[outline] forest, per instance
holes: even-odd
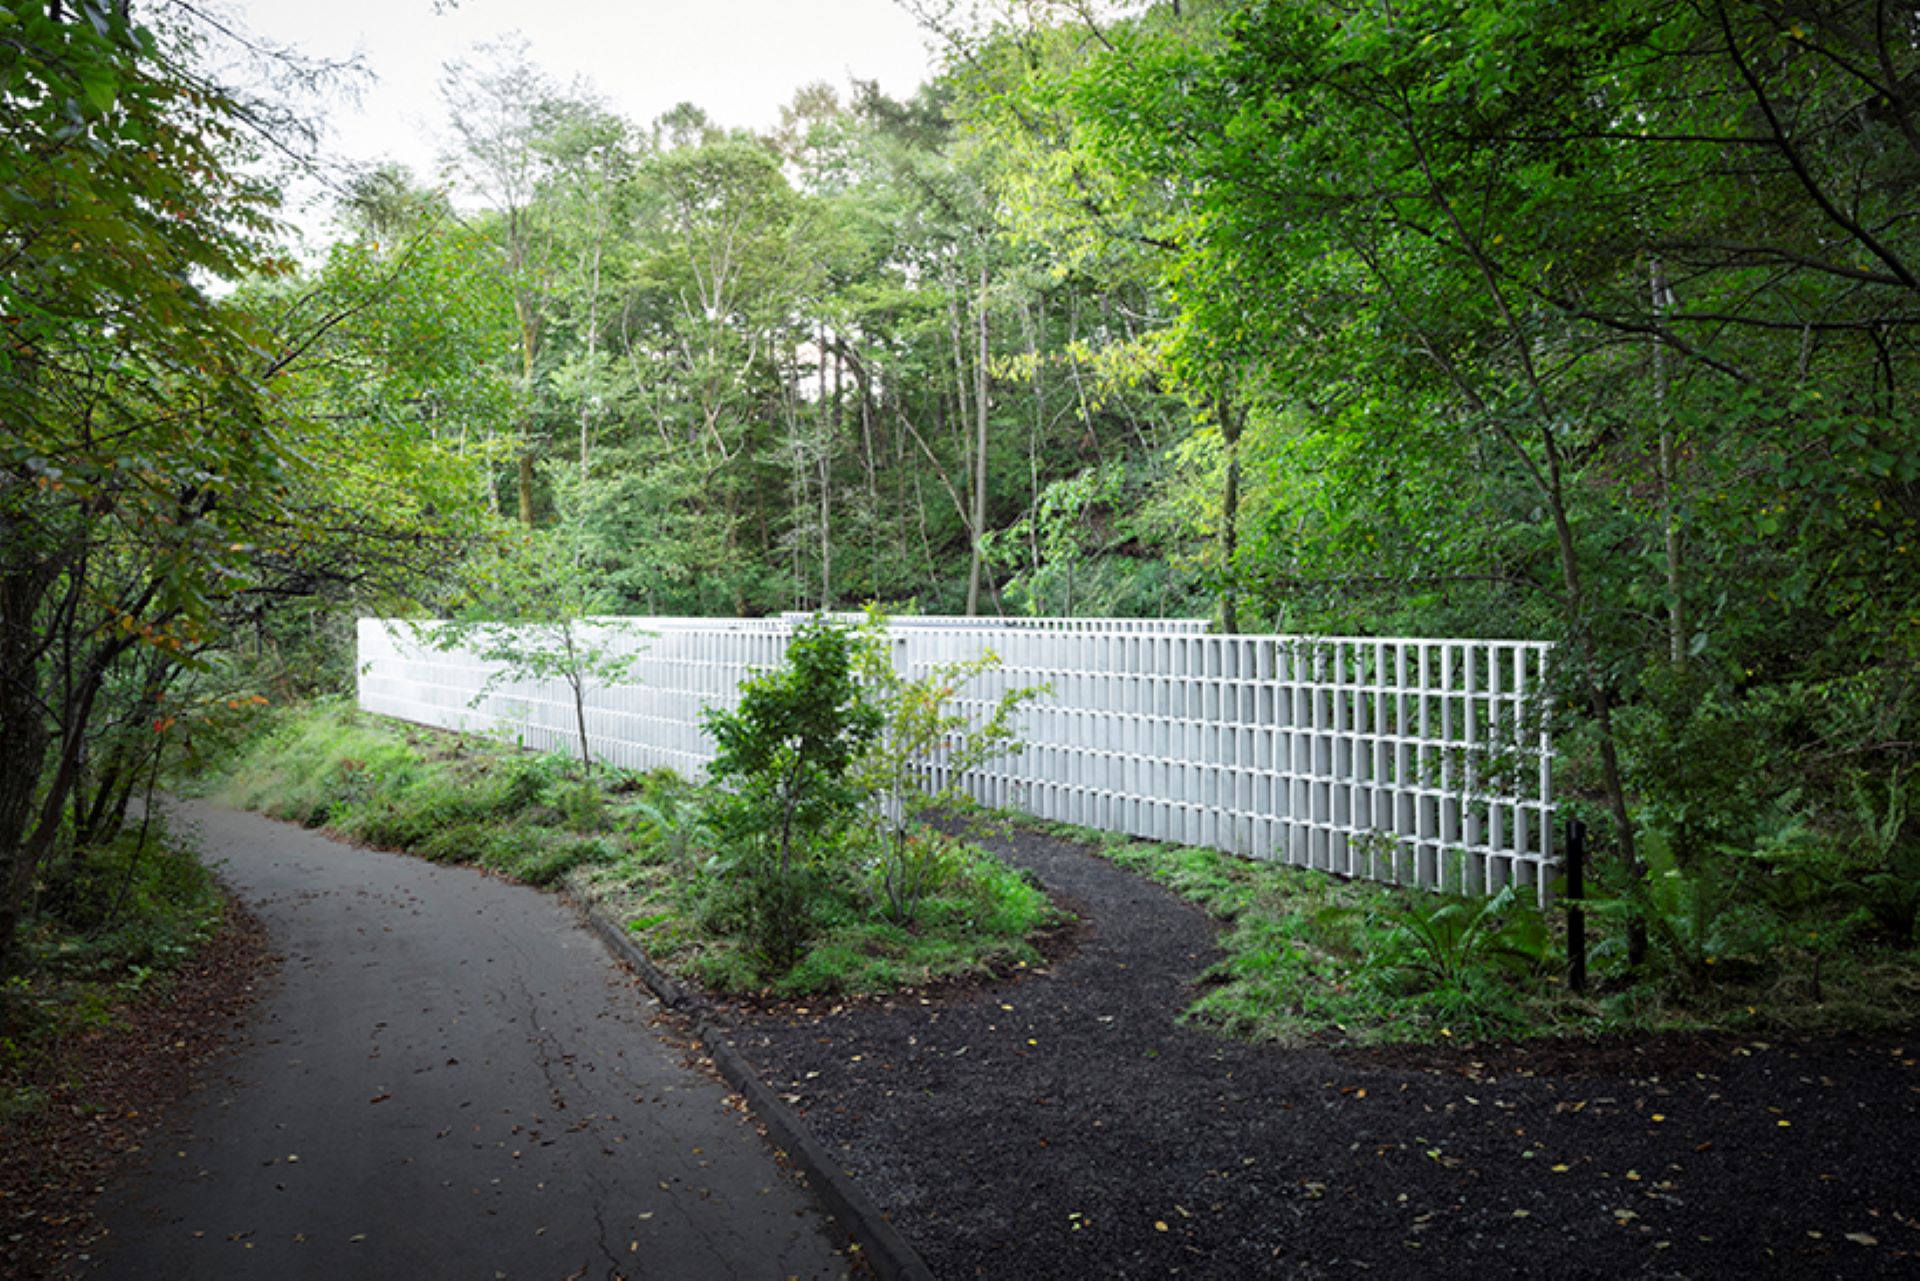
[[[1910,948],[1920,899],[1919,662],[1920,18],[1883,0],[1180,0],[1111,6],[1068,0],[918,8],[947,49],[943,70],[906,101],[859,82],[797,91],[776,129],[750,133],[685,104],[652,121],[623,120],[586,85],[560,85],[509,39],[446,68],[442,90],[453,139],[444,179],[387,166],[341,174],[331,242],[306,259],[290,251],[271,157],[307,149],[312,125],[278,99],[206,70],[224,29],[167,0],[7,0],[0,21],[0,969],[26,964],[35,923],[111,919],[134,879],[123,839],[158,771],[217,742],[258,709],[348,685],[354,615],[748,615],[861,606],[933,613],[1208,616],[1226,630],[1555,640],[1562,790],[1587,817],[1616,890],[1678,876],[1697,907],[1715,883],[1840,901],[1855,932]],[[1698,923],[1667,941],[1707,964],[1716,945]]]

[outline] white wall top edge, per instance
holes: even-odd
[[[1220,642],[1267,642],[1292,646],[1389,646],[1407,648],[1427,648],[1471,646],[1544,651],[1557,647],[1553,641],[1509,638],[1427,637],[1262,633],[1234,633],[1143,630],[1125,624],[1170,621],[1087,618],[1060,620],[1033,620],[1037,623],[1074,623],[1090,625],[1088,631],[1070,634],[1089,636],[1134,636],[1150,639]],[[640,634],[650,630],[774,633],[784,634],[792,628],[788,617],[756,619],[692,617],[608,616],[591,616],[581,621],[590,625],[629,628]],[[966,632],[1001,630],[1025,633],[1050,632],[1054,629],[1013,620],[913,616],[890,619],[890,626],[915,630],[945,627]],[[430,628],[444,624],[442,619],[390,619],[363,617],[358,620],[360,627]],[[836,621],[855,620],[860,616],[828,616]],[[1104,624],[1115,624],[1111,631],[1102,629]],[[814,616],[798,615],[801,622]]]

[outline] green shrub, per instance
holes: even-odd
[[[841,842],[862,801],[862,791],[848,775],[855,761],[880,730],[880,719],[854,679],[847,631],[817,618],[793,632],[783,666],[757,674],[741,684],[737,709],[709,709],[704,720],[718,748],[709,772],[716,785],[708,815],[720,845],[713,869],[731,883],[735,909],[741,914],[751,956],[770,978],[785,974],[800,958],[819,927],[817,917],[840,872]]]
[[[225,900],[214,878],[192,849],[170,836],[162,814],[143,825],[136,823],[104,844],[60,851],[52,883],[58,890],[43,896],[19,936],[18,969],[0,984],[0,1121],[33,1112],[45,1103],[49,1086],[67,1072],[62,1049],[75,1034],[110,1023],[129,998],[186,963],[220,924]]]
[[[1023,750],[1014,730],[1014,717],[1023,705],[1046,690],[1044,686],[1006,690],[978,723],[954,706],[959,691],[976,676],[1000,669],[1000,658],[990,650],[973,659],[939,664],[910,679],[898,670],[885,614],[870,606],[855,645],[854,662],[862,693],[878,725],[853,763],[853,778],[867,800],[868,863],[889,915],[900,924],[912,925],[925,897],[938,891],[952,877],[952,842],[923,821],[929,811],[957,806],[963,798],[953,781],[938,789],[927,787],[928,767],[937,759],[952,781],[990,761]]]
[[[562,757],[525,754],[498,743],[396,726],[333,703],[286,715],[230,763],[223,795],[284,816],[320,820],[356,839],[442,861],[474,864],[543,886],[565,877],[620,912],[654,958],[720,991],[793,994],[872,991],[1031,964],[1039,958],[1028,937],[1055,920],[1044,892],[991,856],[940,833],[915,834],[939,864],[910,929],[894,920],[874,880],[873,833],[859,822],[859,791],[833,772],[835,756],[857,743],[868,718],[843,700],[835,713],[845,735],[837,745],[802,742],[807,762],[798,781],[733,776],[730,786],[688,784],[669,774],[603,776],[607,786],[583,803],[578,764]],[[778,735],[785,716],[813,724],[821,687],[845,701],[858,692],[834,683],[831,656],[813,652],[799,684],[749,704],[760,730]],[[796,805],[787,876],[778,875],[775,826],[760,820],[774,802]],[[792,743],[782,736],[771,753],[738,752],[735,759],[793,767]],[[783,928],[799,920],[791,956],[783,965],[770,919]]]

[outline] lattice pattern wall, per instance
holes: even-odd
[[[638,654],[627,683],[593,688],[586,699],[589,746],[597,759],[628,769],[670,768],[690,777],[701,777],[714,751],[700,724],[704,707],[736,705],[739,684],[753,669],[775,666],[782,660],[790,627],[780,620],[659,619],[604,621],[582,627],[586,638],[613,653]],[[358,628],[360,705],[369,711],[443,728],[499,733],[532,749],[577,753],[574,704],[570,690],[562,679],[512,683],[481,696],[494,668],[465,650],[440,651],[417,640],[411,624],[362,619]]]
[[[1054,690],[1024,718],[1025,754],[989,764],[959,782],[979,800],[1071,823],[1276,860],[1348,876],[1480,893],[1515,883],[1544,897],[1557,863],[1552,844],[1551,742],[1545,716],[1547,644],[1517,642],[1182,635],[1062,636],[1026,634],[994,639],[1005,666],[965,691],[972,710],[982,711],[1006,688],[1046,683]],[[978,652],[962,637],[906,637],[910,669]]]
[[[896,631],[927,629],[968,631],[1036,631],[1085,634],[1142,633],[1205,634],[1212,624],[1203,618],[1014,617],[903,615],[889,618],[889,626]],[[865,615],[858,613],[833,613],[825,616],[836,622],[857,626],[865,621]],[[782,621],[795,626],[815,616],[802,612],[789,612],[781,615]]]
[[[1545,700],[1550,645],[1534,642],[1214,635],[1183,619],[1176,631],[1100,626],[1106,620],[1062,620],[1062,627],[936,626],[916,618],[894,626],[895,662],[912,674],[992,649],[1004,664],[962,690],[962,707],[981,714],[1009,687],[1049,686],[1021,718],[1025,752],[990,764],[957,782],[980,801],[1066,822],[1400,884],[1488,893],[1512,883],[1545,898],[1559,864],[1553,845],[1552,749]],[[589,698],[589,738],[597,757],[631,768],[669,767],[698,777],[713,751],[698,722],[704,705],[733,705],[743,676],[781,660],[790,620],[640,619],[609,627],[610,644],[640,649],[631,684],[595,690]],[[502,689],[470,708],[489,671],[470,655],[439,653],[412,643],[407,626],[361,621],[361,704],[368,710],[450,728],[496,730],[543,749],[574,750],[572,698],[561,681]]]

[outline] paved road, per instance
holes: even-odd
[[[748,1120],[725,1105],[725,1088],[689,1068],[647,1025],[654,1006],[556,899],[466,870],[358,849],[254,816],[198,804],[177,806],[230,883],[265,921],[284,970],[263,999],[249,1037],[176,1123],[149,1138],[149,1168],[108,1191],[100,1210],[109,1233],[96,1252],[98,1278],[313,1278],[532,1279],[841,1277],[847,1269],[831,1243],[832,1223],[783,1171]]]

